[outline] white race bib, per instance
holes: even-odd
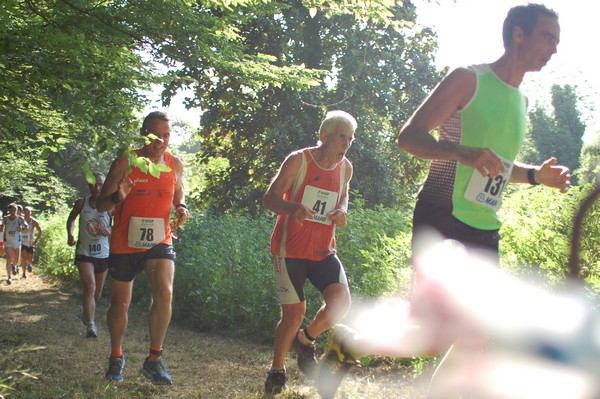
[[[337,203],[338,193],[333,191],[322,189],[307,185],[305,187],[301,203],[308,208],[313,210],[317,213],[312,218],[307,220],[328,225],[331,225],[332,221],[325,216],[334,209]]]
[[[166,236],[164,222],[163,218],[153,218],[131,217],[129,224],[128,235],[128,245],[132,248],[150,248],[163,241]]]
[[[476,169],[474,170],[464,195],[464,198],[470,201],[487,207],[497,211],[500,209],[502,201],[502,194],[510,178],[513,165],[513,163],[501,157],[505,169],[502,173],[494,177],[487,176],[483,177]]]

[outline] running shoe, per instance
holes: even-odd
[[[13,265],[11,265],[12,269],[12,273],[13,275],[17,275],[18,271],[17,272],[17,267]]]
[[[276,394],[280,393],[284,390],[288,389],[286,382],[286,374],[284,370],[270,370],[268,374],[267,378],[265,382],[265,394]]]
[[[7,285],[11,285],[12,283],[12,278],[9,277],[7,280]]]
[[[172,385],[172,379],[170,375],[167,371],[160,357],[153,361],[149,361],[147,357],[143,365],[143,372],[145,376],[152,380],[155,385]]]
[[[97,338],[98,335],[97,328],[94,322],[93,321],[88,324],[87,323],[87,327],[86,338]]]
[[[109,365],[105,375],[105,379],[115,382],[119,382],[123,380],[123,376],[122,373],[125,362],[124,355],[118,357],[109,357]]]
[[[337,324],[329,333],[326,351],[319,362],[319,366],[315,381],[317,391],[323,399],[333,399],[344,377],[352,366],[360,366],[360,362],[344,348],[344,341],[356,335],[355,331],[349,327],[342,324]]]
[[[312,377],[314,373],[315,368],[317,364],[316,354],[316,350],[315,345],[305,345],[300,342],[296,333],[296,335],[292,345],[297,355],[297,363],[300,370],[307,376]]]
[[[31,273],[33,268],[32,269],[32,264],[28,264],[27,266],[27,270],[30,274]]]
[[[27,277],[26,273],[23,273],[21,277],[22,279],[26,279]]]

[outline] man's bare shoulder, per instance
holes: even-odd
[[[444,79],[447,82],[457,85],[466,84],[470,84],[468,83],[474,84],[476,80],[475,77],[475,72],[472,68],[468,67],[458,67],[449,72]]]

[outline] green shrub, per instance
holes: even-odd
[[[501,259],[505,268],[518,275],[531,275],[545,280],[550,287],[563,281],[567,275],[574,216],[584,198],[592,189],[591,185],[580,187],[574,187],[565,194],[545,188],[519,186],[506,197],[501,214],[504,224],[501,230]],[[600,271],[600,252],[598,248],[600,241],[600,201],[596,201],[591,210],[587,213],[582,231],[580,257],[581,276],[596,289],[600,289],[598,278]]]
[[[174,317],[184,319],[192,325],[202,330],[211,330],[242,334],[254,334],[261,335],[273,329],[278,318],[279,310],[274,285],[271,256],[269,250],[269,240],[274,218],[268,217],[253,218],[242,215],[201,215],[189,220],[180,232],[180,238],[175,244],[177,255],[174,294]]]
[[[279,318],[279,305],[274,286],[274,275],[270,250],[270,236],[276,219],[273,214],[261,214],[257,216],[198,213],[181,228],[174,246],[177,252],[173,310],[173,319],[183,321],[196,329],[240,335],[251,335],[265,341],[272,340],[275,326]],[[552,285],[564,280],[566,274],[573,216],[584,195],[590,191],[590,187],[574,188],[564,196],[552,190],[519,186],[507,194],[501,216],[504,221],[502,229],[501,256],[504,267],[516,275],[539,275]],[[338,254],[347,272],[352,296],[358,300],[397,295],[407,298],[412,282],[412,269],[409,265],[412,209],[401,211],[387,208],[365,209],[356,201],[352,204],[347,226],[337,229]],[[76,280],[78,275],[73,263],[74,250],[66,244],[65,229],[66,215],[51,215],[42,219],[43,234],[38,250],[39,262],[49,274],[68,280]],[[599,253],[598,249],[600,205],[595,204],[584,224],[581,255],[582,274],[595,292],[599,291]],[[322,303],[320,295],[311,285],[306,284],[307,319],[311,319]],[[144,275],[137,277],[132,301],[146,303],[151,302]]]
[[[75,248],[68,246],[67,242],[66,227],[66,221],[68,216],[68,212],[63,212],[50,215],[43,214],[40,218],[40,223],[43,233],[38,243],[36,250],[37,263],[39,268],[44,270],[48,274],[69,282],[74,282],[78,280],[79,274],[77,269],[74,264]]]
[[[274,215],[262,215],[255,217],[221,214],[217,215],[203,215],[190,219],[180,231],[181,239],[175,243],[177,254],[174,295],[174,317],[184,319],[196,328],[239,334],[251,334],[266,340],[271,340],[279,317],[279,305],[274,286],[274,275],[270,250],[270,237],[275,221]],[[362,296],[374,297],[397,290],[401,268],[406,264],[409,245],[397,236],[401,229],[407,229],[406,219],[396,211],[384,208],[375,210],[358,210],[351,213],[348,226],[338,229],[338,246],[340,257],[347,271],[352,292]],[[320,294],[307,283],[307,319],[312,318],[322,303]]]

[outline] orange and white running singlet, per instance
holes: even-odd
[[[313,158],[310,148],[302,149],[302,164],[294,182],[289,191],[284,194],[283,198],[288,201],[299,202],[308,208],[317,212],[312,219],[305,220],[303,225],[296,223],[290,215],[278,215],[276,224],[271,239],[271,254],[286,258],[308,259],[318,261],[335,252],[335,224],[325,216],[330,212],[338,207],[345,185],[347,166],[348,161],[344,158],[341,162],[331,169],[325,169],[319,166]]]
[[[158,179],[149,174],[144,173],[138,168],[132,165],[132,171],[129,176],[135,184],[123,202],[117,205],[114,212],[114,223],[110,247],[110,253],[121,254],[143,252],[158,244],[172,244],[171,230],[169,226],[169,222],[177,176],[173,168],[172,155],[165,151],[164,162],[172,171],[161,173]]]

